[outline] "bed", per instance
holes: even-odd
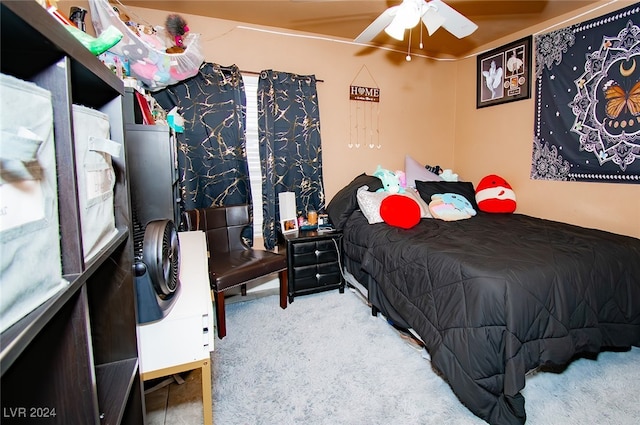
[[[565,365],[580,354],[613,349],[624,350],[640,345],[640,239],[517,214],[493,214],[481,212],[469,219],[452,221],[423,218],[415,227],[404,229],[381,223],[371,225],[358,206],[355,195],[357,188],[367,185],[369,192],[381,187],[374,177],[362,174],[339,192],[328,205],[327,211],[333,224],[343,232],[344,269],[367,289],[370,303],[398,326],[409,328],[419,336],[430,354],[432,365],[449,384],[461,402],[475,414],[491,424],[521,424],[526,422],[525,401],[520,392],[524,387],[526,373],[542,366]]]

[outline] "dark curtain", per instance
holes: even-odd
[[[236,64],[226,67],[211,63],[204,63],[196,76],[152,95],[167,112],[177,105],[179,114],[185,119],[184,133],[178,135],[178,162],[183,206],[184,210],[213,206],[251,204],[250,186],[246,150],[245,128],[246,124],[246,98],[242,77]],[[251,231],[244,236],[253,235]]]
[[[323,185],[319,109],[315,75],[302,75],[266,70],[261,73],[258,84],[258,125],[263,191],[262,197],[264,218],[263,231],[266,249],[271,249],[276,245],[279,222],[278,193],[283,192],[295,192],[297,208],[305,214],[309,210],[323,211],[325,202]]]

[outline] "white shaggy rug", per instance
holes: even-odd
[[[315,425],[445,425],[485,424],[460,403],[446,382],[434,372],[420,349],[409,343],[381,318],[375,318],[360,296],[348,290],[341,294],[335,290],[296,298],[285,310],[280,309],[277,295],[227,305],[227,336],[222,340],[216,339],[212,358],[214,423],[221,425],[251,424],[276,425],[296,424]],[[523,394],[526,400],[527,424],[536,425],[589,424],[634,425],[640,422],[640,349],[635,348],[627,353],[600,353],[597,361],[581,359],[573,363],[562,373],[536,373],[529,376]]]

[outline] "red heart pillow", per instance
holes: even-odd
[[[382,202],[380,208],[380,214],[385,223],[389,225],[406,229],[410,229],[419,223],[421,217],[420,208],[416,201],[406,196],[394,194],[385,198]]]

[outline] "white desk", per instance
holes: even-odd
[[[178,232],[180,247],[180,267],[179,271],[180,287],[177,300],[168,314],[161,320],[151,323],[138,325],[139,350],[141,374],[143,380],[148,380],[198,368],[202,368],[202,390],[204,417],[204,423],[208,425],[213,424],[210,353],[214,350],[214,315],[209,283],[206,240],[203,231]]]

